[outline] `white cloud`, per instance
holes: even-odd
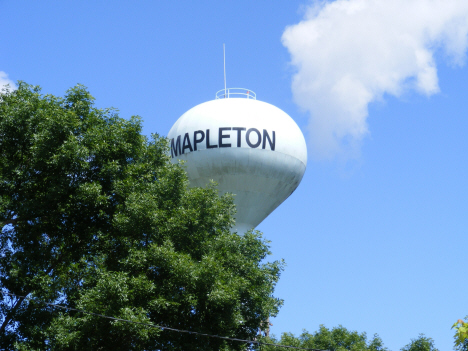
[[[468,0],[337,0],[333,2],[316,2],[307,8],[302,22],[285,28],[282,38],[283,45],[290,51],[292,64],[296,70],[292,84],[293,95],[297,104],[310,113],[309,130],[309,147],[313,158],[330,158],[344,153],[352,157],[358,155],[360,143],[367,132],[368,103],[382,98],[385,93],[398,96],[411,89],[428,96],[439,91],[437,71],[434,55],[440,49],[454,65],[464,64],[467,46],[468,22]]]
[[[8,78],[8,76],[5,72],[1,71],[0,72],[0,94],[3,88],[4,89],[6,84],[8,84],[11,90],[17,89],[16,88],[16,86],[14,82]]]

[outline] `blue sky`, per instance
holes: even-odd
[[[275,294],[286,301],[272,327],[272,333],[314,331],[322,324],[331,327],[341,324],[350,329],[380,335],[388,349],[398,350],[421,333],[433,338],[440,351],[453,348],[451,324],[468,314],[466,247],[468,235],[468,160],[467,151],[468,69],[465,64],[467,10],[462,1],[400,1],[356,0],[314,3],[305,1],[239,1],[233,2],[106,1],[60,2],[0,1],[0,13],[5,34],[0,41],[0,79],[21,80],[42,86],[43,92],[60,95],[79,82],[88,87],[98,107],[117,107],[124,118],[139,114],[144,120],[144,133],[166,134],[174,122],[191,107],[214,98],[215,92],[223,87],[223,42],[226,46],[227,87],[244,87],[255,91],[258,99],[279,107],[293,118],[306,135],[310,156],[305,176],[297,191],[258,227],[271,242],[273,259],[284,258],[287,264]],[[288,37],[283,36],[287,27],[292,26]]]

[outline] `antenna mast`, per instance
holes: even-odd
[[[223,49],[224,65],[224,88],[225,92],[224,93],[226,99],[226,73],[225,56],[225,45],[223,42]]]

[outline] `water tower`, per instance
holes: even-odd
[[[297,188],[306,169],[307,153],[304,136],[297,125],[289,115],[273,105],[257,100],[255,92],[240,88],[226,88],[216,93],[215,99],[196,106],[182,115],[173,126],[167,136],[170,140],[172,161],[184,160],[191,187],[205,187],[211,179],[218,183],[219,194],[234,193],[234,201],[237,208],[236,225],[232,230],[241,234],[257,226]]]

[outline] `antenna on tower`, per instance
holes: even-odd
[[[226,99],[226,73],[225,56],[225,45],[223,42],[223,50],[224,66],[224,93]]]

